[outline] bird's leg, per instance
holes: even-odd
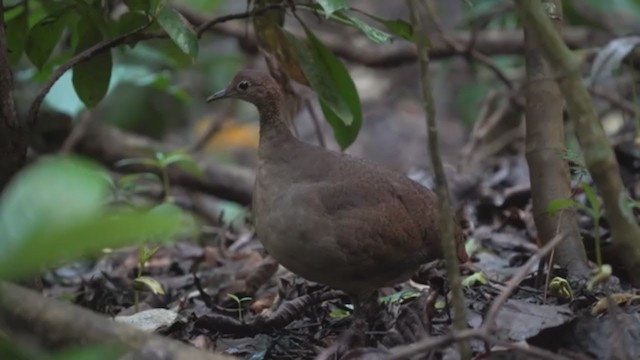
[[[366,334],[366,333],[374,328],[378,319],[380,307],[377,300],[378,296],[377,290],[368,294],[352,296],[354,308],[352,319],[351,329],[359,333],[365,344],[370,340]]]
[[[374,340],[368,338],[367,333],[375,324],[377,315],[377,292],[365,294],[350,294],[354,308],[351,317],[351,324],[349,328],[340,335],[331,349],[327,349],[326,353],[338,354],[338,358],[347,352],[354,349],[375,344],[370,344],[370,340]]]

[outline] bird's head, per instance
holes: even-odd
[[[206,101],[210,102],[225,98],[231,98],[240,99],[251,103],[259,108],[266,106],[280,100],[280,93],[279,86],[275,80],[268,74],[264,72],[256,70],[243,70],[236,74],[227,87],[219,91],[208,97]]]

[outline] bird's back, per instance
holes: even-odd
[[[423,262],[442,257],[439,235],[439,222],[437,198],[432,192],[401,174],[365,160],[313,146],[294,140],[287,144],[278,144],[278,152],[269,151],[267,156],[260,156],[254,199],[254,213],[257,233],[266,248],[281,264],[305,278],[354,293],[361,292],[407,279]]]

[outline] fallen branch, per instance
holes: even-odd
[[[175,340],[142,331],[127,325],[115,322],[99,314],[66,302],[44,297],[34,291],[4,282],[0,282],[0,328],[5,334],[16,335],[18,331],[25,331],[38,337],[46,346],[54,348],[65,346],[85,344],[111,344],[115,346],[121,346],[133,352],[129,358],[144,358],[142,354],[152,351],[156,358],[179,360],[230,360],[235,358],[229,356],[204,352]]]

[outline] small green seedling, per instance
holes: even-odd
[[[115,164],[116,167],[120,167],[132,165],[141,165],[156,169],[159,171],[163,189],[164,201],[170,201],[170,186],[168,170],[170,166],[174,165],[179,167],[183,170],[188,172],[198,177],[204,177],[203,171],[198,166],[191,156],[183,151],[179,150],[167,153],[159,152],[155,152],[154,157],[144,158],[137,158],[123,159]]]
[[[345,318],[349,316],[350,313],[351,312],[345,309],[339,308],[331,311],[329,314],[330,317],[337,320]]]
[[[601,253],[600,223],[603,213],[602,206],[602,202],[593,189],[593,188],[584,182],[580,182],[579,185],[584,191],[589,203],[588,207],[572,199],[556,199],[550,203],[547,210],[553,216],[560,210],[573,207],[584,212],[592,217],[595,231],[594,236],[594,242],[597,268],[596,273],[589,283],[588,288],[590,289],[596,284],[602,281],[606,281],[610,277],[611,269],[609,265],[603,265]]]
[[[240,298],[236,295],[234,294],[227,294],[228,297],[235,301],[237,305],[237,309],[239,317],[240,322],[244,322],[243,317],[243,310],[242,303],[248,301],[249,301],[253,298],[249,297],[246,297]]]
[[[465,278],[462,282],[463,287],[471,287],[475,285],[483,285],[487,283],[487,280],[482,272],[477,272]]]
[[[417,298],[420,294],[419,292],[408,290],[403,290],[387,296],[379,297],[378,301],[383,304],[387,303],[391,304],[396,303],[400,303],[408,299]]]
[[[140,247],[138,254],[138,269],[136,278],[132,281],[132,286],[134,289],[134,308],[137,313],[139,310],[139,299],[140,291],[150,291],[157,295],[164,295],[165,293],[163,287],[158,281],[151,277],[142,275],[144,266],[159,249],[159,247],[149,248],[145,245]]]
[[[563,299],[571,301],[573,300],[573,292],[571,286],[567,280],[563,278],[559,277],[554,277],[551,281],[549,285],[549,293],[553,296]]]

